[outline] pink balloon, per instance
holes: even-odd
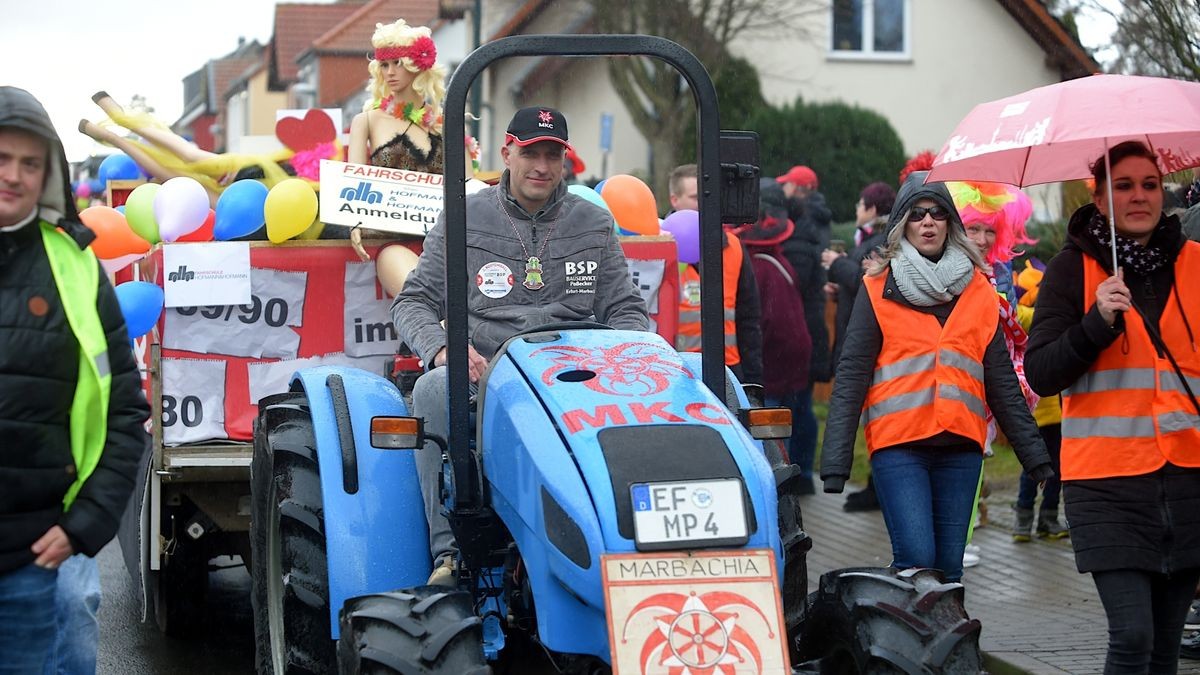
[[[208,217],[210,209],[208,194],[199,182],[189,177],[175,177],[163,183],[154,198],[154,213],[159,229],[159,235],[163,241],[172,242],[200,228]]]
[[[697,211],[686,209],[669,214],[662,223],[661,230],[671,233],[677,244],[679,261],[684,263],[697,264],[700,259],[699,224],[699,215]]]

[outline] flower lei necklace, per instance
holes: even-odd
[[[379,108],[396,119],[407,120],[413,124],[428,128],[434,123],[434,115],[433,106],[422,104],[419,108],[410,102],[406,102],[402,107],[394,95],[389,95],[380,101]]]

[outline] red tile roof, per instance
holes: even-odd
[[[331,4],[317,4],[281,3],[276,5],[273,37],[271,43],[272,85],[282,87],[297,80],[298,75],[297,56],[312,46],[313,42],[350,15],[363,8],[362,2],[340,2]]]
[[[252,67],[261,63],[264,57],[264,53],[259,53],[254,55],[214,60],[212,72],[215,81],[211,90],[216,95],[216,100],[211,102],[219,109],[223,108],[225,95],[234,81],[242,76]]]
[[[431,26],[438,18],[439,9],[437,0],[371,0],[333,26],[313,41],[311,47],[321,53],[361,53],[365,55],[370,49],[370,40],[378,23],[390,23],[402,18],[410,24],[418,26]]]
[[[1058,68],[1061,76],[1064,80],[1071,79],[1099,72],[1100,68],[1091,55],[1082,46],[1076,37],[1070,34],[1059,20],[1051,14],[1041,0],[997,0],[1030,35],[1046,54],[1048,64]]]

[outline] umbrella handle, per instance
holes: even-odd
[[[1106,137],[1105,144],[1104,160],[1106,167],[1106,194],[1108,209],[1108,218],[1110,230],[1110,237],[1112,260],[1112,267],[1113,275],[1116,276],[1118,271],[1118,257],[1116,237],[1115,218],[1112,189],[1112,169],[1107,140]]]

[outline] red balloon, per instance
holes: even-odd
[[[200,227],[192,232],[178,238],[175,242],[207,242],[212,241],[215,221],[215,211],[210,208],[208,216]]]

